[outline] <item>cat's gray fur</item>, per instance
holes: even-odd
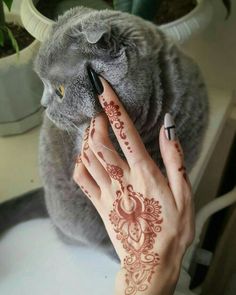
[[[135,124],[148,150],[156,162],[162,166],[158,143],[158,135],[166,112],[170,112],[174,118],[177,128],[177,132],[185,154],[187,170],[190,171],[198,156],[207,122],[208,108],[206,88],[197,65],[191,59],[185,55],[153,24],[138,17],[116,11],[104,10],[100,11],[79,7],[70,10],[63,15],[53,27],[49,37],[40,48],[34,67],[46,86],[41,103],[47,108],[40,139],[40,169],[46,196],[46,202],[49,213],[53,222],[61,232],[75,242],[105,247],[112,250],[106,231],[98,214],[90,201],[82,192],[74,182],[72,177],[75,157],[80,152],[83,130],[89,125],[91,118],[102,110],[88,78],[87,69],[88,64],[100,75],[107,79],[115,90]],[[61,102],[54,90],[60,84],[65,85],[65,95]],[[111,136],[113,141],[119,151],[116,140]]]

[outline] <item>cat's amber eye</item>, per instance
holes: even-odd
[[[55,89],[56,94],[58,95],[61,100],[64,96],[65,90],[63,85],[61,85]]]

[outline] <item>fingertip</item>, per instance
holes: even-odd
[[[161,151],[161,154],[163,150],[164,152],[164,148],[165,146],[167,141],[168,141],[166,137],[165,132],[164,125],[162,125],[161,129],[160,127],[159,138],[159,143]]]
[[[180,161],[182,157],[181,154],[181,150],[180,145],[177,138],[173,139],[170,140],[166,131],[165,126],[166,125],[163,125],[160,130],[159,141],[160,149],[162,157],[165,163],[165,165],[173,165],[173,160],[174,162],[178,162]]]
[[[77,183],[75,184],[79,185],[80,179],[80,168],[82,164],[82,162],[81,155],[78,155],[76,159],[73,173],[73,180]]]
[[[104,108],[104,103],[109,99],[117,102],[119,100],[115,92],[111,86],[108,81],[107,81],[103,78],[100,75],[99,78],[102,84],[103,88],[103,92],[99,95],[98,96],[100,102],[103,108]]]

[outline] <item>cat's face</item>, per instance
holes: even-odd
[[[143,27],[145,22],[138,18],[124,13],[106,10],[100,12],[85,8],[79,7],[69,11],[59,19],[53,28],[51,34],[48,39],[41,47],[35,62],[35,69],[42,80],[44,84],[44,93],[41,101],[43,106],[47,107],[46,114],[60,129],[77,128],[80,124],[89,122],[90,118],[98,112],[100,108],[96,96],[93,91],[88,78],[87,67],[89,65],[99,74],[109,81],[113,85],[120,89],[119,95],[122,95],[122,82],[127,90],[127,93],[136,91],[140,95],[147,95],[148,91],[142,89],[146,79],[147,88],[151,89],[148,84],[148,72],[147,68],[145,78],[140,75],[141,85],[138,73],[134,79],[129,79],[128,74],[134,75],[141,63],[141,56],[146,54],[145,50],[148,50],[147,41],[144,37],[145,36]],[[133,108],[135,108],[135,101],[133,101]],[[132,107],[132,103],[129,103],[129,107]]]

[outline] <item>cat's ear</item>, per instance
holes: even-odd
[[[101,22],[102,23],[90,24],[86,24],[82,25],[82,34],[84,34],[88,42],[88,43],[95,44],[99,42],[102,38],[108,41],[110,37],[111,32],[111,28],[107,25],[106,24]]]

